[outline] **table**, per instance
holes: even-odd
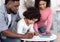
[[[25,41],[23,42],[30,41],[47,41],[48,42],[52,40],[54,40],[58,37],[54,34],[53,34],[48,38],[43,38],[39,36],[35,36],[31,39],[20,39]]]

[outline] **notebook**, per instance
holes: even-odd
[[[50,35],[48,34],[40,34],[39,37],[42,38],[50,38],[51,34]]]

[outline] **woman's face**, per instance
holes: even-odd
[[[45,9],[46,7],[47,2],[45,1],[40,1],[39,4],[39,8],[41,9]]]

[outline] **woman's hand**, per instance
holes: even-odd
[[[49,34],[50,36],[51,32],[46,30],[46,34]]]

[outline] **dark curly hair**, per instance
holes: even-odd
[[[19,0],[5,0],[5,5],[10,1],[14,1],[12,2],[17,1],[21,1]]]
[[[40,18],[41,16],[38,10],[34,7],[29,7],[23,14],[25,18],[32,20],[33,19],[38,19],[37,23],[39,20],[40,22]]]
[[[40,1],[44,1],[48,3],[47,4],[46,7],[50,7],[50,0],[35,0],[35,5],[34,5],[38,10],[39,8],[39,3]]]

